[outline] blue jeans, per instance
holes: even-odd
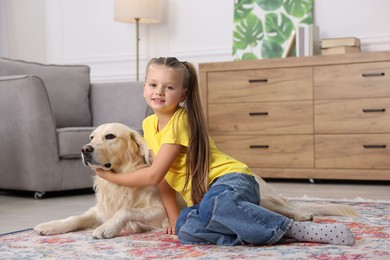
[[[238,245],[251,244],[255,245],[264,244],[272,244],[281,240],[292,224],[293,220],[259,206],[260,197],[259,192],[259,186],[254,177],[246,174],[236,173],[231,173],[222,176],[215,180],[210,186],[199,205],[194,205],[183,210],[180,214],[176,224],[176,232],[181,243],[186,244],[207,244],[230,245]]]

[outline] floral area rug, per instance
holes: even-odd
[[[358,218],[326,217],[316,218],[315,221],[324,223],[341,222],[346,223],[356,235],[356,244],[352,246],[340,246],[312,243],[291,243],[279,245],[265,246],[222,246],[208,245],[196,246],[180,244],[175,236],[167,235],[161,230],[139,234],[134,234],[103,240],[92,239],[92,230],[88,230],[52,236],[39,236],[32,230],[17,232],[0,236],[0,259],[390,259],[390,201],[380,201],[350,200],[336,201],[315,199],[315,203],[326,203],[330,202],[347,204],[353,206],[362,216]],[[298,199],[302,202],[313,202],[313,199]]]

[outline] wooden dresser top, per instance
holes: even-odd
[[[199,64],[199,68],[200,72],[209,71],[239,70],[252,69],[259,69],[289,67],[317,66],[322,65],[330,65],[350,63],[355,63],[374,62],[390,60],[390,51],[383,51],[381,52],[368,52],[333,55],[321,55],[305,57],[294,57],[271,59],[251,60],[235,61],[223,62],[203,63]]]

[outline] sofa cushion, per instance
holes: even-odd
[[[81,158],[81,149],[83,145],[89,143],[89,137],[91,133],[95,128],[93,127],[70,127],[68,128],[58,128],[57,131],[59,151],[59,155],[61,159],[76,159]]]
[[[46,87],[56,124],[58,128],[64,127],[87,126],[91,126],[91,116],[89,100],[90,80],[89,74],[91,69],[87,66],[81,65],[50,65],[0,58],[0,76],[32,74],[37,76],[42,79]]]
[[[143,96],[144,88],[144,82],[116,82],[114,83],[97,83],[91,85],[90,96],[91,100],[92,122],[93,126],[98,126],[105,123],[117,122],[122,123],[141,133],[143,136],[142,127],[142,123],[145,118],[153,113],[153,111],[147,104]],[[115,102],[108,102],[108,98],[111,100],[115,100]]]

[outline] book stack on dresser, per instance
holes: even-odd
[[[338,54],[355,53],[360,52],[360,39],[353,37],[348,37],[346,38],[335,38],[323,39],[321,42],[321,54],[324,55]]]
[[[336,55],[226,62],[206,63],[199,65],[200,82],[202,99],[210,133],[216,144],[222,151],[247,164],[257,174],[266,178],[348,179],[363,180],[390,180],[390,52],[367,52]]]

